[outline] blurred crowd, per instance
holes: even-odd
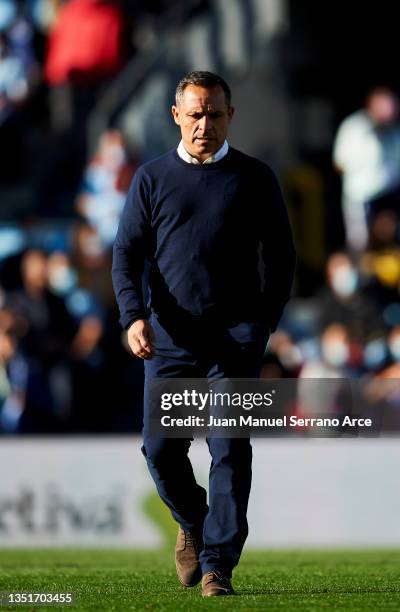
[[[121,132],[114,127],[104,130],[95,153],[87,154],[86,123],[92,107],[109,82],[135,53],[135,30],[148,14],[159,15],[174,2],[118,2],[102,0],[32,0],[28,1],[0,0],[0,192],[19,185],[23,176],[32,197],[28,213],[0,223],[0,432],[9,434],[130,432],[141,429],[142,362],[132,358],[119,322],[110,279],[111,249],[129,185],[141,159],[140,153],[129,149]],[[261,376],[276,378],[363,378],[377,380],[400,377],[400,238],[399,227],[400,193],[400,147],[399,102],[395,93],[386,87],[376,87],[369,93],[364,107],[341,122],[332,146],[333,164],[342,179],[343,245],[325,259],[324,277],[305,298],[297,286],[277,332],[270,337]],[[95,44],[100,34],[105,45]]]
[[[270,341],[262,373],[263,377],[328,378],[354,378],[375,381],[400,378],[400,234],[399,230],[400,196],[400,141],[399,100],[395,92],[385,86],[374,87],[368,94],[364,107],[345,118],[339,126],[333,145],[333,164],[342,177],[342,212],[344,231],[342,250],[329,255],[326,262],[324,283],[307,298],[297,295],[288,306],[280,328]],[[391,388],[382,384],[382,389]]]
[[[128,188],[138,163],[138,153],[128,150],[121,132],[115,128],[105,129],[94,152],[89,152],[87,138],[88,116],[103,93],[149,36],[155,36],[161,16],[181,3],[176,0],[133,1],[129,0],[0,0],[0,196],[2,200],[0,230],[0,432],[13,433],[127,432],[141,429],[142,364],[131,358],[121,332],[110,279],[111,248]]]
[[[279,329],[270,340],[262,372],[264,378],[297,378],[297,394],[289,410],[301,417],[321,415],[360,414],[374,417],[374,422],[385,423],[389,431],[398,431],[400,396],[400,232],[400,141],[399,100],[395,92],[380,85],[369,92],[364,107],[348,116],[339,124],[332,148],[333,165],[342,178],[342,215],[344,231],[342,249],[327,255],[324,280],[306,299],[298,293],[289,305]],[[349,384],[357,380],[357,386]]]
[[[7,188],[5,200],[14,201],[10,196],[10,190],[17,190],[22,180],[29,187],[18,192],[18,200],[23,201],[32,216],[70,216],[71,203],[80,184],[82,173],[90,153],[87,135],[88,117],[110,85],[123,68],[150,39],[156,38],[161,16],[183,3],[180,0],[0,0],[0,139],[2,144],[0,152],[0,188],[2,192]]]
[[[112,301],[111,289],[108,285],[109,255],[83,235],[85,228],[76,227],[71,238],[71,249],[62,250],[55,246],[54,251],[28,247],[13,261],[8,257],[2,276],[7,289],[2,289],[0,315],[0,430],[4,432],[34,433],[105,432],[131,431],[140,425],[141,364],[131,359],[126,349]]]

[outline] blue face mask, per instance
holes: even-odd
[[[355,291],[357,286],[358,276],[356,271],[353,267],[349,266],[341,266],[334,271],[331,283],[333,288],[336,293],[342,297],[348,297],[352,295]]]
[[[51,288],[57,295],[64,296],[66,295],[75,287],[77,279],[77,275],[76,271],[71,268],[66,266],[63,266],[56,269],[50,274],[49,279],[49,283]]]
[[[369,369],[376,369],[383,365],[386,359],[387,351],[385,340],[381,338],[378,338],[367,343],[364,349],[364,362],[365,366]]]

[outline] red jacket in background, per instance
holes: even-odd
[[[61,7],[57,19],[49,36],[48,49],[45,64],[45,79],[52,85],[57,85],[67,81],[77,83],[95,82],[114,74],[120,69],[125,57],[125,50],[123,33],[125,29],[123,15],[120,7],[117,2],[107,2],[103,0],[71,0]]]

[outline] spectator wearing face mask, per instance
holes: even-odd
[[[365,387],[365,393],[368,399],[369,404],[375,406],[379,411],[379,415],[381,418],[380,426],[388,431],[399,431],[400,425],[399,411],[400,399],[400,325],[396,325],[389,333],[388,338],[388,347],[391,363],[379,372],[368,381]]]
[[[20,342],[21,347],[29,362],[30,377],[26,397],[26,406],[21,424],[22,431],[29,433],[37,431],[49,433],[53,431],[59,431],[68,417],[70,406],[70,399],[71,380],[68,359],[73,339],[76,333],[76,324],[68,311],[62,298],[56,295],[49,287],[47,254],[37,249],[30,249],[24,253],[21,262],[22,287],[8,294],[6,298],[6,304],[16,315],[27,322],[27,330]]]
[[[371,374],[378,373],[384,370],[387,366],[390,360],[387,344],[387,339],[385,333],[379,332],[373,335],[366,343],[363,348],[363,366],[366,373]]]
[[[378,309],[372,298],[365,296],[362,290],[359,272],[346,253],[335,253],[329,257],[326,267],[326,286],[322,289],[317,297],[317,301],[320,313],[319,322],[321,331],[329,325],[335,323],[340,323],[346,326],[352,339],[356,342],[363,342],[372,330],[383,329],[383,322]]]
[[[320,354],[319,358],[307,362],[302,368],[300,372],[300,378],[337,378],[351,375],[354,371],[351,361],[351,345],[348,330],[346,326],[336,323],[327,326],[321,335],[320,344]]]
[[[358,370],[352,362],[352,348],[347,328],[340,324],[331,324],[323,331],[320,341],[320,354],[318,358],[311,360],[304,365],[300,372],[299,378],[296,411],[297,416],[306,417],[314,417],[331,415],[336,417],[340,414],[349,414],[352,410],[352,401],[351,388],[347,380],[358,375]],[[331,435],[332,431],[327,430],[324,435]]]
[[[56,251],[48,256],[47,263],[47,268],[48,284],[51,291],[56,295],[62,298],[66,298],[75,288],[77,284],[77,272],[71,263],[69,255],[67,253],[60,251]]]

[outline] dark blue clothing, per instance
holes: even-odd
[[[136,319],[148,317],[143,300],[142,277],[145,258],[150,262],[149,283],[151,310],[165,319],[167,325],[191,325],[196,319],[206,317],[232,327],[244,321],[264,321],[271,330],[275,329],[290,294],[294,271],[294,247],[286,210],[276,178],[267,165],[230,147],[227,155],[221,161],[204,165],[189,164],[180,158],[175,150],[141,166],[134,177],[120,223],[114,246],[112,275],[123,327],[128,328]],[[259,253],[260,248],[265,271],[260,276]]]
[[[208,438],[207,442],[212,459],[209,480],[209,506],[205,489],[197,484],[188,455],[191,438],[169,438],[150,436],[150,382],[152,378],[201,378],[214,381],[212,390],[216,391],[215,381],[219,379],[236,378],[258,378],[268,337],[268,331],[258,329],[257,340],[245,343],[235,340],[230,334],[223,338],[213,328],[199,327],[198,332],[203,339],[201,350],[199,338],[194,338],[195,350],[191,353],[185,351],[176,356],[156,355],[153,359],[145,361],[144,421],[142,451],[161,498],[169,508],[174,518],[183,528],[203,533],[204,547],[200,555],[202,573],[215,569],[223,570],[229,577],[237,564],[248,533],[247,510],[251,481],[252,449],[249,438]],[[151,320],[156,337],[165,333],[153,316]]]
[[[154,358],[145,361],[143,452],[160,496],[183,528],[203,531],[204,546],[200,558],[203,573],[212,569],[222,569],[229,575],[238,561],[248,530],[246,514],[251,482],[252,449],[249,439],[211,438],[207,440],[212,459],[209,486],[209,506],[205,490],[197,484],[188,455],[190,439],[153,437],[149,432],[150,407],[149,384],[152,378],[258,378],[269,333],[277,325],[289,296],[293,278],[295,257],[291,231],[286,210],[276,178],[268,166],[230,147],[226,156],[220,161],[206,165],[193,165],[182,160],[174,150],[140,167],[132,182],[114,246],[112,274],[123,327],[127,329],[136,319],[149,317],[154,331]],[[142,286],[143,269],[146,259],[149,264],[149,313],[144,304]]]

